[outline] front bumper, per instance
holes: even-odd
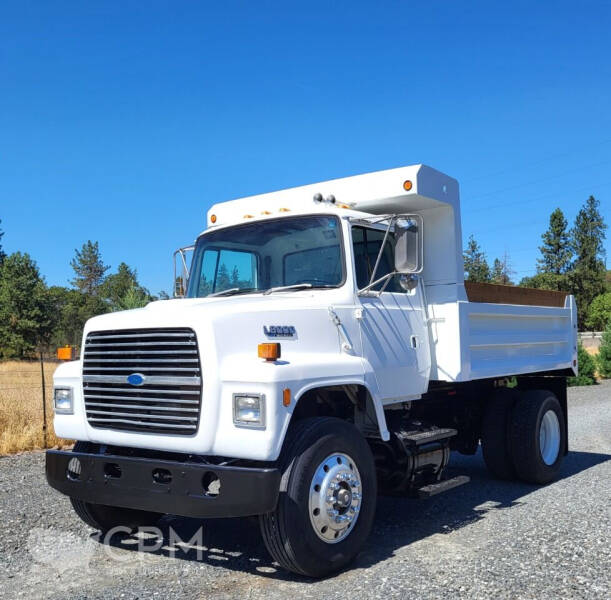
[[[186,462],[149,458],[50,450],[46,454],[46,478],[51,486],[65,495],[91,503],[129,508],[199,518],[252,516],[269,512],[275,508],[279,492],[280,474],[277,469],[228,466],[219,466],[207,463]],[[212,476],[218,478],[220,485],[217,496],[205,494],[204,482]],[[68,476],[68,463],[75,457],[80,463],[80,474]]]

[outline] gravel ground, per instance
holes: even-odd
[[[204,524],[202,545],[185,550],[171,545],[167,534],[157,552],[138,552],[138,544],[155,544],[156,538],[127,538],[106,546],[74,515],[67,499],[45,485],[43,453],[29,453],[0,460],[0,598],[232,598],[265,598],[306,597],[331,599],[358,598],[611,598],[611,381],[595,387],[571,389],[569,397],[570,453],[565,459],[560,480],[543,488],[488,479],[481,457],[453,456],[451,471],[471,475],[472,483],[428,500],[380,498],[374,530],[365,548],[351,569],[323,581],[309,581],[276,569],[261,544],[255,520],[242,519],[209,521]],[[166,518],[163,528],[173,527],[184,541],[192,538],[202,523],[191,519]]]

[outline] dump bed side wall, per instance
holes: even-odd
[[[564,308],[552,307],[508,305],[481,303],[459,303],[459,310],[462,314],[461,322],[464,328],[460,334],[465,334],[463,344],[469,366],[469,379],[475,379],[573,368],[573,362],[576,358],[576,328],[573,297],[568,297]]]
[[[577,346],[576,309],[573,296],[567,296],[564,307],[530,306],[459,301],[455,303],[434,304],[429,306],[432,364],[431,380],[443,381],[462,381],[566,369],[576,370]]]

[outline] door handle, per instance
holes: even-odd
[[[417,349],[418,345],[418,337],[415,335],[411,335],[410,338],[411,346],[413,349]]]

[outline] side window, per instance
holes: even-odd
[[[368,285],[385,235],[385,231],[356,226],[352,228],[353,245],[356,273],[357,287],[361,289]],[[375,275],[375,280],[394,271],[394,247],[395,241],[393,236],[389,235]],[[394,276],[385,287],[385,291],[392,292],[403,292],[398,284]],[[385,281],[372,288],[376,290],[381,289]]]
[[[236,287],[248,288],[257,286],[257,258],[254,253],[222,249],[208,249],[203,253],[202,266],[198,295],[202,296]]]

